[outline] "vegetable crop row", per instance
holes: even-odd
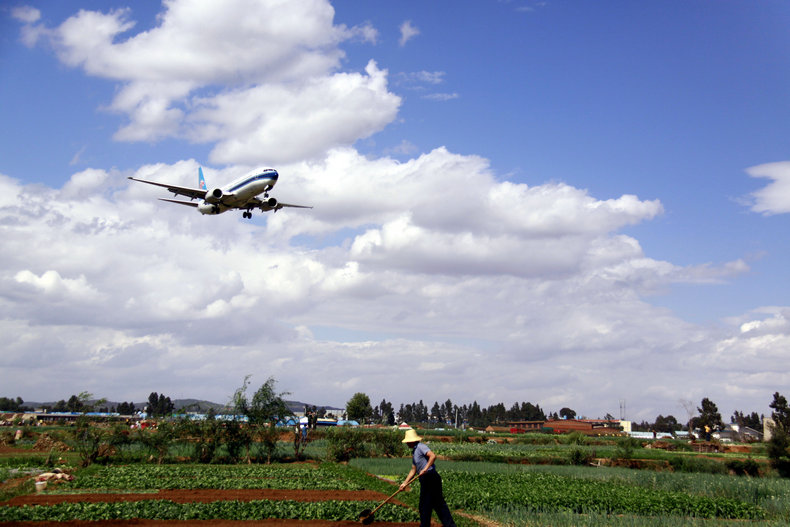
[[[104,467],[93,474],[80,477],[62,488],[114,489],[119,490],[177,489],[239,489],[262,488],[324,490],[334,489],[341,490],[363,490],[358,484],[338,478],[333,474],[312,466],[298,467],[288,467],[264,465],[228,466],[136,465]]]
[[[608,482],[599,482],[565,477],[547,473],[497,474],[450,472],[443,476],[445,483],[445,495],[451,508],[483,511],[497,507],[509,507],[524,508],[537,511],[565,511],[584,513],[657,515],[668,514],[710,518],[759,519],[765,517],[764,511],[758,507],[731,498],[696,496],[678,492],[654,490]]]

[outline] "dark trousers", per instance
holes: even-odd
[[[436,511],[438,517],[444,527],[456,527],[452,516],[443,496],[441,478],[437,471],[431,470],[420,477],[420,500],[419,504],[420,522],[420,527],[430,527],[432,511]]]

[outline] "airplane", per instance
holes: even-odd
[[[234,209],[243,210],[243,218],[252,218],[252,210],[258,208],[263,212],[279,210],[284,207],[303,208],[314,208],[310,206],[297,205],[279,202],[273,197],[269,197],[268,193],[277,182],[279,175],[275,169],[267,168],[256,169],[237,179],[223,187],[216,187],[209,190],[206,184],[201,166],[199,169],[198,188],[185,187],[130,177],[128,179],[166,188],[176,196],[180,195],[189,197],[190,201],[162,198],[158,198],[163,201],[194,207],[202,214],[216,215]],[[256,197],[263,192],[263,199]],[[201,202],[194,202],[195,198]]]

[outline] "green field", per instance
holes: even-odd
[[[761,447],[752,450],[752,454],[696,454],[679,442],[677,451],[642,448],[642,444],[613,439],[541,435],[499,438],[513,442],[489,443],[490,436],[467,435],[459,441],[445,441],[429,436],[430,447],[442,458],[438,464],[444,483],[445,495],[459,526],[482,525],[472,517],[509,526],[689,526],[736,525],[774,526],[790,524],[790,480],[778,478],[770,468]],[[361,430],[319,436],[301,452],[308,463],[294,463],[292,445],[280,441],[273,453],[274,464],[266,464],[260,445],[252,444],[248,455],[232,455],[226,444],[218,444],[211,464],[194,463],[195,441],[176,437],[168,448],[158,450],[144,443],[145,435],[133,436],[113,453],[84,468],[78,468],[86,457],[77,453],[30,452],[31,440],[10,454],[0,456],[0,476],[5,480],[21,469],[52,467],[57,462],[76,474],[75,482],[53,485],[45,492],[54,494],[117,493],[154,493],[158,490],[205,489],[279,489],[296,491],[378,491],[384,496],[391,494],[410,469],[410,460],[397,437],[393,440],[392,433]],[[153,497],[127,503],[64,503],[56,505],[12,507],[0,505],[0,522],[21,521],[101,520],[114,518],[189,519],[242,519],[287,518],[355,521],[360,510],[377,506],[377,502],[324,501],[307,504],[287,500],[219,501],[208,503],[178,503]],[[397,522],[417,521],[418,484],[397,498],[407,506],[386,505],[375,518]],[[33,492],[32,479],[0,494],[0,502],[15,495]],[[333,452],[350,453],[348,464],[330,460]],[[740,466],[747,466],[756,477],[734,475]],[[368,457],[375,452],[396,452],[395,457]],[[606,466],[624,462],[641,469]],[[63,440],[74,442],[63,429]]]
[[[444,481],[445,495],[451,508],[467,510],[507,525],[709,525],[717,524],[786,525],[790,522],[790,481],[776,478],[754,478],[723,475],[643,471],[605,467],[600,468],[546,465],[521,465],[484,462],[465,462],[441,461],[438,465]],[[385,477],[402,478],[409,468],[409,459],[354,459],[351,465],[365,471]]]

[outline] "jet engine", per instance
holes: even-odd
[[[214,188],[206,194],[205,198],[204,198],[206,202],[211,203],[218,203],[223,196],[223,191],[219,188]]]
[[[207,214],[213,215],[221,212],[219,205],[210,203],[202,203],[197,206],[198,211],[202,214],[206,215]]]
[[[262,201],[262,203],[260,206],[261,210],[264,211],[275,209],[277,208],[278,204],[277,200],[275,198],[271,197]]]

